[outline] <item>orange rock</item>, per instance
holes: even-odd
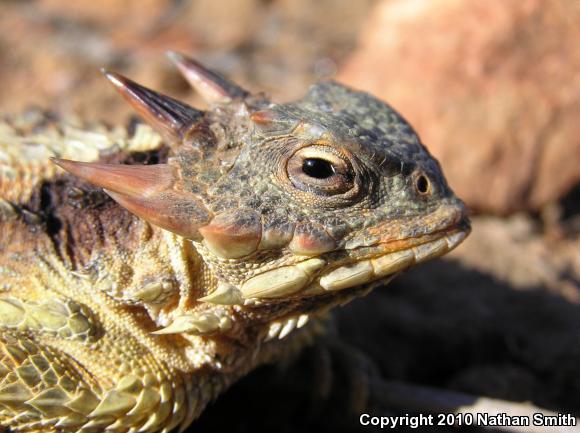
[[[519,209],[536,209],[557,200],[580,181],[580,54],[576,46],[580,38],[580,4],[574,0],[495,0],[483,2],[466,2],[459,0],[383,0],[371,15],[358,50],[347,63],[339,75],[340,80],[378,95],[393,104],[418,130],[423,140],[442,164],[452,187],[475,210],[507,214]]]

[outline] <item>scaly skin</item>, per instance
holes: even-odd
[[[253,96],[189,59],[173,54],[172,58],[189,81],[207,98],[213,108],[205,113],[144,88],[116,74],[105,74],[125,97],[161,135],[143,125],[111,129],[32,112],[0,124],[0,424],[14,431],[87,432],[152,432],[186,428],[201,412],[206,404],[249,370],[294,354],[325,327],[319,325],[330,308],[361,295],[418,262],[446,253],[460,243],[469,230],[464,206],[450,191],[438,166],[407,123],[387,105],[368,95],[329,81],[315,85],[302,101],[276,105],[260,96]]]

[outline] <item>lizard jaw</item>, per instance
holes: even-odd
[[[365,295],[375,288],[390,281],[402,271],[411,266],[442,255],[458,246],[467,236],[470,230],[467,226],[447,231],[439,237],[410,247],[339,267],[322,274],[322,276],[299,293],[303,295],[312,295],[299,302],[305,302],[308,308],[302,308],[277,318],[267,323],[264,333],[264,341],[283,339],[295,330],[304,326],[310,319],[318,317],[320,312],[324,312],[337,305],[343,305],[358,297]],[[259,309],[268,307],[268,303],[274,300],[252,298],[245,301],[246,306],[252,305]]]
[[[261,304],[265,302],[276,302],[276,299],[283,299],[314,296],[331,292],[343,290],[388,278],[414,265],[442,255],[457,247],[469,233],[469,227],[456,227],[425,240],[415,239],[402,245],[398,245],[396,250],[378,251],[374,248],[366,254],[357,259],[350,259],[347,263],[328,269],[324,269],[328,263],[324,256],[307,259],[296,264],[277,268],[260,274],[248,279],[238,288],[231,286],[223,286],[198,301],[229,305],[242,303],[248,306]]]
[[[331,291],[338,291],[388,278],[412,266],[443,255],[455,248],[466,238],[469,232],[469,228],[457,228],[446,232],[437,238],[396,250],[372,257],[363,259],[337,267],[321,275],[319,279],[304,290],[305,294],[313,295]]]
[[[464,240],[468,233],[467,231],[459,230],[430,241],[405,249],[389,253],[373,258],[359,261],[352,264],[339,267],[323,275],[319,280],[320,286],[326,291],[340,290],[386,278],[412,266],[443,255],[455,248]]]

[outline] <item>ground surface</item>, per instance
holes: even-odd
[[[529,401],[546,408],[580,414],[580,194],[577,189],[559,201],[545,205],[541,212],[521,213],[501,218],[488,215],[474,216],[473,233],[463,246],[449,256],[413,270],[363,299],[354,302],[337,313],[337,326],[346,341],[370,355],[385,379],[451,389],[519,401]],[[81,2],[41,0],[0,2],[0,110],[3,114],[19,112],[33,105],[119,123],[129,112],[98,74],[98,66],[109,67],[163,91],[197,101],[162,55],[169,48],[193,54],[253,89],[264,89],[282,100],[300,95],[311,81],[336,74],[356,46],[357,36],[374,2],[262,0],[247,0],[228,3],[205,1],[128,1]],[[329,399],[316,401],[316,373],[321,365],[314,349],[288,368],[266,368],[251,375],[210,408],[198,424],[202,431],[342,431],[355,429],[358,418],[341,405],[345,399],[336,388]]]

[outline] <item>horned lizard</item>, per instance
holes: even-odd
[[[184,76],[211,105],[205,113],[108,71],[104,75],[153,128],[140,123],[112,128],[32,112],[0,122],[0,425],[15,431],[58,432],[167,432],[188,427],[214,397],[255,367],[290,356],[312,340],[329,309],[363,295],[413,265],[443,254],[457,246],[470,231],[465,208],[449,189],[437,162],[432,158],[408,123],[388,105],[368,95],[332,81],[315,84],[301,101],[283,104],[271,103],[264,95],[253,95],[191,59],[173,52],[170,56]]]

